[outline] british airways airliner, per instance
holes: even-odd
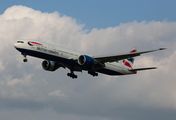
[[[137,52],[137,48],[135,46],[129,53],[116,55],[102,56],[95,56],[89,55],[79,52],[74,51],[72,50],[42,42],[34,40],[18,40],[14,45],[14,46],[24,57],[24,62],[27,62],[27,55],[43,59],[42,66],[44,70],[50,71],[54,71],[61,67],[70,69],[70,73],[66,75],[72,78],[77,78],[77,75],[74,74],[74,71],[78,71],[81,72],[84,70],[89,72],[87,73],[93,76],[98,76],[98,73],[102,73],[108,75],[121,75],[136,74],[137,72],[138,71],[143,70],[156,69],[156,67],[142,68],[133,69],[132,66],[134,62],[134,58],[132,57],[140,56],[141,54],[162,50],[166,49],[165,48],[161,48],[159,49],[140,52]]]

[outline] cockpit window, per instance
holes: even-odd
[[[17,41],[17,43],[25,43],[22,41]]]

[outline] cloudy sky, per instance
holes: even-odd
[[[90,0],[84,3],[80,0],[70,1],[72,0],[58,1],[44,1],[38,0],[37,2],[33,0],[26,2],[19,0],[9,1],[11,0],[2,0],[0,6],[0,74],[0,119],[3,120],[49,120],[66,120],[70,119],[75,120],[147,120],[154,120],[158,119],[163,120],[167,119],[172,120],[176,120],[176,76],[175,72],[176,50],[176,18],[175,14],[176,10],[175,6],[176,2],[171,0],[167,1],[162,0],[146,1],[133,0],[133,2],[128,0],[119,2],[112,0],[109,1],[105,0]],[[136,75],[114,77],[100,74],[98,77],[92,77],[85,72],[81,73],[75,73],[79,76],[77,80],[73,80],[66,75],[70,70],[61,68],[54,72],[50,72],[43,70],[41,64],[43,60],[28,56],[28,62],[23,64],[23,57],[12,45],[19,39],[33,39],[54,44],[78,51],[84,52],[93,55],[103,55],[125,53],[129,52],[134,46],[138,46],[138,51],[148,50],[163,47],[168,48],[166,50],[143,55],[139,57],[135,58],[134,68],[141,67],[145,67],[158,66],[157,70],[146,71],[140,72]]]

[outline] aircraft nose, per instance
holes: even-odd
[[[16,44],[15,42],[14,47],[17,49],[22,47],[21,44],[17,43]]]
[[[16,43],[15,42],[14,47],[17,48],[18,44]]]

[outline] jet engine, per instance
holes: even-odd
[[[45,59],[42,63],[42,66],[44,70],[50,71],[54,71],[59,68],[57,64],[55,64],[57,63],[52,61],[46,60]]]
[[[79,65],[89,66],[93,66],[95,64],[95,60],[93,58],[86,55],[81,55],[80,57],[79,55],[78,62]]]

